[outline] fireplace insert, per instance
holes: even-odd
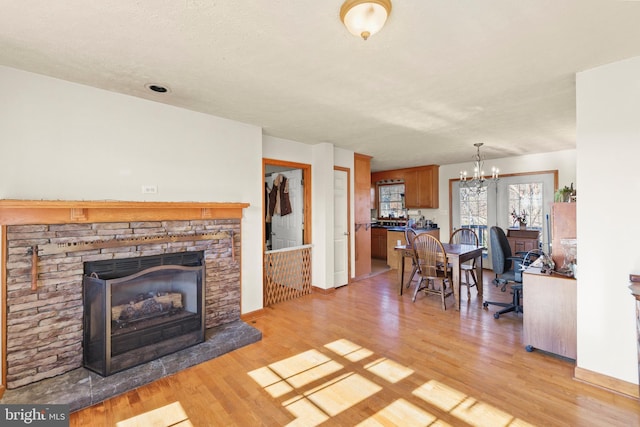
[[[175,253],[141,257],[88,262],[84,263],[83,294],[84,309],[83,326],[83,363],[85,367],[103,376],[109,375],[204,341],[204,287],[205,279],[204,253],[200,251]]]

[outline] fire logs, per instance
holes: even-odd
[[[125,304],[112,306],[112,321],[131,321],[139,319],[152,317],[169,313],[183,308],[182,297],[182,293],[160,293],[162,294],[140,295],[135,300]]]

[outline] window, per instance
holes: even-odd
[[[523,212],[526,214],[527,226],[530,227],[542,229],[543,225],[543,207],[542,203],[543,187],[543,182],[530,182],[532,183],[512,184],[508,185],[509,203],[510,208],[508,214],[509,215],[508,222],[513,223],[513,218],[511,218],[510,213],[515,210],[518,214]]]
[[[511,214],[514,208],[517,212],[525,211],[527,215],[527,227],[540,230],[543,251],[549,252],[548,219],[550,208],[550,204],[554,199],[554,188],[557,184],[557,171],[537,173],[528,173],[509,176],[502,176],[497,184],[492,183],[481,189],[480,193],[462,187],[459,180],[452,180],[451,185],[452,192],[451,203],[451,230],[463,227],[475,228],[482,245],[488,246],[488,228],[494,225],[501,227],[506,232],[508,228],[515,227]]]
[[[378,186],[379,196],[379,216],[384,218],[389,217],[397,218],[403,216],[404,216],[404,198],[405,188],[404,184],[387,184]]]
[[[460,223],[459,228],[470,228],[474,230],[478,236],[480,245],[484,247],[488,237],[487,232],[488,217],[487,200],[487,188],[484,187],[479,190],[466,188],[462,187],[459,192],[460,198]]]

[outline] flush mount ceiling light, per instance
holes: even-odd
[[[380,31],[384,25],[391,11],[392,7],[390,0],[346,0],[341,7],[340,12],[340,16],[343,23],[351,34],[361,37],[365,40],[372,35]]]

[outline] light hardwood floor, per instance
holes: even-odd
[[[70,426],[192,425],[197,426],[367,425],[480,426],[640,426],[640,403],[635,399],[610,392],[573,380],[573,362],[537,351],[526,353],[522,339],[522,315],[506,314],[495,320],[492,315],[496,307],[484,310],[474,288],[469,303],[464,292],[461,311],[441,310],[439,297],[421,295],[413,304],[409,293],[398,296],[396,271],[392,270],[343,287],[328,295],[317,293],[267,309],[266,314],[252,323],[264,333],[262,341],[142,387],[71,415]],[[485,298],[492,300],[510,298],[491,285],[485,285]],[[491,271],[485,273],[485,282],[491,279]]]

